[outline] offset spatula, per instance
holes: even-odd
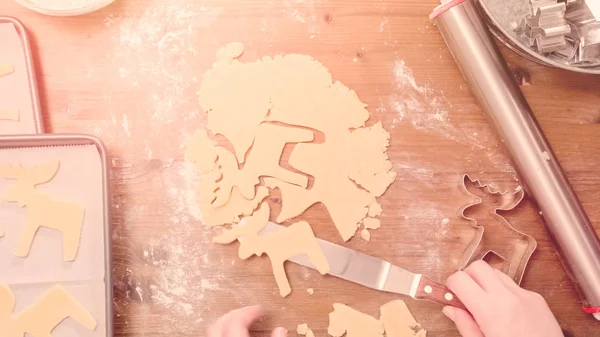
[[[461,301],[446,287],[420,274],[416,274],[394,265],[388,262],[324,240],[317,239],[318,243],[327,259],[330,266],[329,274],[376,290],[406,295],[415,299],[432,301],[444,305],[466,309]],[[313,269],[317,269],[306,255],[298,255],[289,260],[293,262]],[[284,226],[269,222],[267,226],[260,234],[265,234],[282,230]]]

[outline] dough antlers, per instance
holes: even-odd
[[[63,253],[65,261],[73,261],[77,255],[84,217],[84,210],[81,206],[66,202],[57,200],[37,191],[35,187],[40,184],[46,183],[53,179],[59,169],[60,161],[54,160],[47,164],[32,168],[24,168],[20,166],[0,166],[0,178],[17,180],[15,184],[7,189],[4,195],[5,201],[18,203],[22,207],[27,207],[28,211],[24,230],[17,247],[16,256],[25,257],[29,254],[36,233],[41,226],[61,231],[63,236]]]
[[[27,308],[20,313],[12,315],[16,301],[13,293],[8,286],[0,284],[0,334],[4,337],[24,337],[26,333],[34,337],[49,337],[56,326],[66,319],[71,318],[84,327],[92,331],[96,329],[97,323],[93,316],[82,306],[73,299],[63,287],[59,286],[55,286],[48,291],[39,299],[37,303]]]

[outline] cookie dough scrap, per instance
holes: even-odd
[[[26,334],[33,336],[51,336],[53,330],[63,321],[68,318],[71,318],[84,327],[93,332],[97,327],[97,322],[88,310],[71,297],[67,290],[60,286],[54,286],[49,290],[34,304],[17,314],[13,314],[14,309],[16,304],[16,300],[13,292],[7,285],[0,284],[0,335],[4,337],[22,337]]]
[[[362,239],[366,241],[370,241],[371,237],[371,235],[369,231],[366,228],[361,231],[361,235]]]
[[[346,305],[338,303],[333,304],[334,311],[329,314],[329,321],[328,334],[334,337],[340,337],[346,333],[346,337],[383,337],[384,331],[384,327],[381,321],[369,315],[360,312]]]
[[[334,311],[329,315],[330,319],[330,324],[328,328],[329,335],[336,337],[340,337],[346,333],[346,337],[380,337],[385,333],[386,337],[426,337],[426,330],[422,329],[413,317],[405,303],[401,300],[395,300],[384,305],[380,308],[381,316],[379,320],[369,315],[360,312],[348,306],[338,303],[334,304]]]
[[[281,296],[285,297],[291,293],[291,288],[284,267],[285,261],[297,255],[306,254],[317,269],[323,275],[329,272],[329,264],[318,244],[310,225],[306,222],[298,222],[291,225],[284,230],[263,235],[258,235],[267,225],[270,214],[270,209],[268,203],[262,203],[259,209],[251,216],[244,219],[243,223],[223,230],[222,234],[213,239],[214,243],[229,244],[236,240],[240,241],[239,250],[239,257],[245,260],[254,255],[261,256],[265,254],[269,257]]]
[[[198,94],[201,107],[207,113],[208,129],[215,134],[223,135],[233,146],[237,163],[242,164],[247,161],[242,171],[246,171],[249,164],[251,176],[231,183],[222,185],[223,189],[216,192],[217,205],[223,204],[226,200],[231,187],[250,183],[254,188],[257,176],[273,177],[264,182],[271,188],[279,188],[284,195],[282,212],[278,218],[278,223],[298,216],[314,203],[321,202],[326,206],[343,239],[349,241],[365,218],[379,216],[382,208],[375,199],[383,194],[397,176],[387,155],[390,134],[378,123],[368,127],[365,123],[370,117],[365,104],[360,101],[356,93],[339,82],[333,82],[331,74],[321,63],[306,55],[280,55],[246,63],[236,60],[243,52],[243,44],[234,43],[221,48],[217,54],[217,61],[205,75]],[[315,178],[315,184],[310,190],[306,189],[304,176],[281,168],[276,162],[281,156],[280,148],[287,143],[297,143],[288,163],[295,169]],[[307,132],[306,137],[290,126],[295,126],[319,131],[325,133],[325,141],[321,143],[311,143]],[[223,180],[229,180],[228,175],[240,177],[232,159],[230,164],[224,165]],[[280,133],[280,138],[268,135],[265,122],[277,122],[279,129],[269,126]],[[253,191],[250,185],[241,186],[243,196],[250,198]],[[253,152],[266,151],[265,162]],[[268,151],[262,149],[268,145],[273,147]],[[254,160],[261,165],[251,164]]]
[[[60,163],[57,159],[46,164],[30,168],[25,168],[19,165],[15,166],[5,165],[0,167],[0,178],[16,180],[15,184],[4,191],[4,199],[9,202],[13,202],[28,208],[27,221],[17,247],[16,255],[20,257],[27,257],[39,228],[44,227],[60,231],[63,238],[63,253],[65,261],[74,261],[78,252],[85,213],[85,209],[79,205],[55,199],[50,196],[36,190],[36,186],[51,181],[59,171]]]
[[[396,172],[391,171],[392,167],[384,151],[389,144],[389,135],[379,123],[371,127],[335,134],[331,138],[326,132],[326,141],[321,144],[297,144],[289,159],[290,165],[300,171],[316,177],[312,190],[302,189],[285,182],[265,178],[266,187],[280,189],[282,196],[282,210],[276,221],[282,222],[300,215],[313,204],[320,202],[324,204],[341,236],[346,241],[354,236],[360,224],[371,214],[379,215],[381,207],[376,201],[396,178]],[[373,139],[378,139],[383,141],[379,143]]]
[[[7,120],[17,122],[20,120],[20,115],[19,110],[0,107],[0,120]]]
[[[401,300],[395,300],[384,305],[380,308],[381,314],[380,319],[383,323],[386,334],[387,337],[425,337],[427,332],[427,331],[421,328],[412,315],[405,303]]]
[[[256,137],[244,167],[240,170],[238,162],[234,154],[212,141],[205,130],[199,130],[188,141],[186,145],[186,158],[195,164],[201,174],[201,181],[198,187],[199,201],[204,223],[210,227],[237,222],[240,216],[250,215],[253,211],[269,193],[264,187],[255,187],[260,183],[259,177],[266,176],[273,177],[306,188],[308,184],[308,177],[282,168],[279,163],[285,144],[289,143],[308,142],[315,140],[313,132],[304,129],[285,127],[269,123],[263,123],[258,127],[259,133]]]
[[[297,333],[298,335],[302,335],[308,337],[315,337],[314,333],[313,332],[305,322],[304,324],[297,325]]]
[[[231,153],[224,148],[218,146],[210,138],[205,130],[199,130],[186,142],[186,159],[194,164],[199,171],[200,175],[196,193],[197,198],[202,216],[202,221],[206,227],[212,227],[235,223],[239,222],[240,218],[244,216],[251,215],[269,193],[267,188],[259,186],[254,194],[253,199],[248,199],[243,196],[239,188],[229,185],[223,175],[222,168],[223,163],[227,164],[231,158],[235,159]],[[213,204],[216,199],[218,194],[222,193],[221,185],[225,185],[230,186],[226,202],[217,206]]]
[[[367,229],[378,229],[381,227],[381,223],[379,219],[375,218],[366,218],[363,220],[363,224],[366,230]]]
[[[237,161],[234,155],[223,148],[219,148],[218,160],[223,178],[221,182],[213,206],[217,207],[223,205],[228,201],[231,190],[234,186],[238,187],[245,198],[253,199],[255,195],[255,186],[259,184],[259,177],[266,176],[275,178],[304,188],[308,187],[308,177],[285,169],[279,165],[284,147],[287,143],[293,143],[310,142],[314,140],[314,133],[306,129],[284,127],[268,123],[263,123],[257,128],[258,132],[243,169],[239,169]]]

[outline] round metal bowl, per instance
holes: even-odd
[[[44,5],[42,0],[14,0],[19,4],[34,11],[44,14],[54,16],[76,16],[90,13],[105,7],[116,0],[90,0],[87,4],[83,5],[74,1],[64,0],[65,4],[60,6],[56,5],[49,5],[51,4]]]
[[[528,0],[477,0],[479,7],[491,31],[495,37],[516,53],[532,61],[545,65],[564,69],[576,72],[592,74],[600,74],[600,66],[592,67],[574,66],[558,62],[546,56],[541,54],[522,43],[517,37],[515,31],[516,20],[525,16],[528,12]]]

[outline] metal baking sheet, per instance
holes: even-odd
[[[0,44],[0,63],[8,63],[13,65],[14,72],[0,78],[0,107],[6,108],[17,109],[20,115],[19,121],[0,120],[0,135],[33,134],[44,132],[38,91],[33,61],[33,57],[28,35],[25,28],[21,22],[13,18],[0,16],[0,37],[2,37]]]
[[[92,332],[80,326],[72,320],[66,320],[54,330],[53,337],[112,337],[112,290],[108,195],[107,159],[105,148],[99,140],[91,136],[71,135],[38,135],[34,136],[0,136],[0,165],[20,164],[26,167],[38,166],[52,160],[59,160],[60,166],[58,173],[50,182],[36,186],[37,190],[59,200],[69,201],[84,206],[85,215],[78,254],[74,262],[63,262],[61,233],[44,227],[40,228],[33,242],[30,254],[25,258],[14,256],[15,249],[22,230],[28,209],[0,199],[0,224],[4,237],[0,238],[0,283],[9,285],[16,295],[17,305],[15,313],[32,304],[46,291],[56,284],[62,285],[83,305],[93,314],[98,323],[98,328]],[[0,177],[0,196],[15,182]]]

